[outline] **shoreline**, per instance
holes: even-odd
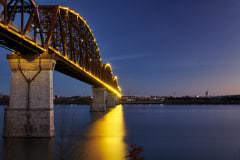
[[[120,104],[127,104],[131,105],[144,104],[148,105],[146,104],[173,105],[240,105],[240,95],[236,95],[232,96],[226,96],[206,97],[145,97],[129,96],[125,96],[120,100]],[[90,105],[92,102],[92,97],[88,96],[83,97],[79,96],[67,97],[61,97],[55,96],[54,101],[54,105]],[[1,95],[3,96],[0,96],[0,105],[8,105],[9,103],[9,96],[5,95]]]

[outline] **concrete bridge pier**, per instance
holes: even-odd
[[[5,110],[5,116],[4,137],[27,137],[34,138],[32,137],[40,138],[40,137],[44,138],[53,137],[54,135],[54,122],[53,99],[53,73],[55,62],[51,57],[46,55],[40,57],[32,56],[24,57],[13,54],[7,56],[11,71],[11,82],[10,101],[9,105]]]
[[[107,107],[113,107],[117,105],[118,103],[119,105],[119,98],[115,95],[112,93],[108,92],[107,98],[106,99],[106,103]]]
[[[106,90],[105,88],[97,87],[93,87],[92,92],[93,90],[93,101],[91,107],[91,112],[105,112],[106,110]]]

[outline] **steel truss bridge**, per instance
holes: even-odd
[[[101,59],[99,47],[91,29],[84,18],[78,13],[67,7],[56,5],[42,5],[38,6],[34,0],[0,0],[0,44],[1,46],[12,50],[21,55],[37,55],[35,56],[49,55],[56,60],[55,70],[72,77],[97,87],[103,87],[112,93],[121,98],[121,89],[118,84],[117,77],[113,74],[112,69],[110,64],[104,64]]]

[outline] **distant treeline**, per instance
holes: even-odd
[[[236,95],[232,96],[224,96],[206,97],[191,97],[187,96],[183,97],[154,97],[156,96],[148,97],[144,97],[130,96],[126,96],[123,98],[122,99],[122,103],[125,104],[240,104],[240,95]]]
[[[92,97],[88,96],[84,97],[79,96],[67,97],[59,97],[55,96],[54,103],[55,104],[91,104],[92,102]]]
[[[62,105],[67,104],[91,104],[92,100],[93,99],[89,96],[81,97],[81,96],[65,97],[61,97],[55,96],[54,99],[54,104],[64,104]],[[0,105],[8,105],[9,103],[9,96],[5,95],[0,95]]]
[[[145,97],[129,96],[125,96],[121,99],[121,103],[124,104],[184,104],[234,104],[240,104],[240,95],[235,95],[231,96],[225,96],[205,97],[187,97],[189,96],[181,97]],[[92,102],[92,97],[88,96],[83,96],[85,97],[80,96],[64,97],[59,96],[55,96],[54,99],[54,104],[66,105],[69,104],[91,104]],[[5,95],[0,95],[0,105],[8,105],[9,103],[9,96]]]
[[[240,96],[238,95],[236,96],[228,96],[210,97],[166,97],[163,102],[163,104],[240,104]]]

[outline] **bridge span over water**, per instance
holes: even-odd
[[[5,112],[5,137],[50,137],[54,136],[53,90],[53,71],[55,70],[79,80],[87,83],[93,86],[93,103],[91,106],[91,111],[105,111],[107,106],[113,106],[117,104],[118,100],[121,96],[121,89],[118,83],[117,76],[114,75],[110,64],[104,64],[101,58],[99,47],[91,29],[84,18],[78,13],[67,7],[56,5],[42,5],[38,6],[34,0],[0,0],[0,43],[1,47],[6,48],[12,51],[7,57],[11,70],[11,80],[10,103]],[[66,86],[71,84],[62,84]]]

